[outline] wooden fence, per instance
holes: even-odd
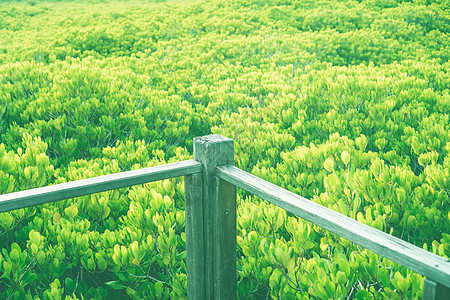
[[[108,175],[8,194],[0,195],[0,212],[8,211],[135,185],[181,176],[185,176],[185,194],[187,274],[188,299],[236,299],[236,187],[243,189],[288,211],[412,270],[426,277],[423,289],[423,299],[428,300],[441,300],[450,299],[450,261],[367,225],[361,223],[279,187],[239,169],[234,166],[234,141],[216,134],[194,139],[194,160],[190,160],[154,167]]]

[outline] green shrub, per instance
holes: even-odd
[[[313,201],[447,258],[450,254],[450,134],[448,4],[444,1],[259,1],[239,0],[150,3],[124,2],[5,2],[0,9],[0,192],[2,194],[188,159],[192,157],[192,137],[215,133],[234,138],[236,166]],[[184,180],[177,178],[43,205],[0,214],[0,298],[28,299],[185,298],[186,294]],[[342,298],[421,299],[423,277],[239,190],[237,230],[239,298],[311,299]]]

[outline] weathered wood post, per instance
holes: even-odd
[[[237,295],[236,286],[236,187],[216,177],[215,172],[217,166],[228,165],[234,165],[234,140],[218,135],[210,135],[194,139],[194,159],[203,164],[203,174],[185,176],[186,214],[186,238],[188,299],[208,299],[221,300],[236,299]]]
[[[450,298],[450,288],[441,284],[435,282],[427,278],[424,280],[423,293],[423,299],[426,300],[446,300]]]

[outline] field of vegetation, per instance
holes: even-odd
[[[215,133],[235,139],[236,166],[323,205],[442,256],[450,257],[450,2],[443,0],[305,0],[117,1],[0,1],[0,194],[1,194],[192,158],[192,137]],[[176,299],[186,297],[184,179],[178,178],[0,214],[0,299]],[[238,298],[243,299],[421,299],[423,277],[250,195],[238,190]]]

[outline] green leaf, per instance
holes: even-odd
[[[42,265],[44,264],[46,259],[46,255],[45,252],[41,251],[38,252],[40,253],[38,253],[36,258],[38,263],[38,264]]]
[[[279,247],[275,249],[275,255],[277,259],[283,266],[287,266],[289,262],[290,257],[288,253]]]
[[[309,241],[305,241],[302,246],[304,246],[302,247],[306,250],[312,249],[315,245],[313,242]]]
[[[336,278],[338,283],[342,285],[343,285],[347,282],[347,278],[344,272],[340,271],[339,270],[336,274]]]
[[[25,286],[32,282],[36,280],[37,276],[35,273],[28,273],[25,275],[24,276],[22,280],[22,285]]]
[[[373,227],[379,230],[383,230],[383,223],[380,219],[376,219],[372,224],[372,228]]]
[[[320,299],[328,299],[327,293],[324,288],[322,284],[318,281],[315,281],[314,286],[314,290],[317,295]]]
[[[251,231],[248,235],[248,239],[251,244],[253,245],[257,242],[258,236],[258,235],[255,231]]]
[[[333,173],[324,178],[324,182],[325,188],[331,191],[336,191],[336,188],[337,190],[339,184],[339,180],[337,176]]]
[[[75,281],[68,277],[68,278],[65,279],[65,290],[66,294],[71,294],[75,291],[76,283]]]
[[[410,278],[404,278],[401,274],[400,272],[396,272],[392,281],[393,285],[397,288],[404,293],[406,293],[408,290],[410,286],[411,281]]]
[[[129,295],[132,299],[136,299],[140,297],[139,296],[135,290],[129,287],[127,287],[126,291],[127,295]]]
[[[164,288],[163,283],[158,281],[158,282],[155,283],[155,286],[156,298],[160,299],[162,296],[162,292],[163,294]]]
[[[362,290],[355,294],[355,299],[362,300],[370,299],[371,294],[369,294],[371,293],[365,290]]]
[[[101,270],[105,270],[107,268],[107,264],[106,260],[102,259],[104,258],[99,258],[97,264],[98,264],[98,268]]]
[[[29,234],[29,236],[31,243],[36,245],[39,246],[42,238],[40,233],[33,230],[31,230]]]
[[[12,263],[8,261],[3,261],[3,276],[2,274],[1,278],[5,277],[9,277],[9,273],[11,272],[12,268]]]
[[[10,257],[13,262],[17,262],[19,259],[20,255],[17,249],[12,249],[10,253]]]
[[[123,282],[117,281],[109,281],[111,282],[107,282],[106,284],[115,290],[121,290],[126,288],[127,286],[122,283]]]
[[[408,290],[410,286],[410,278],[405,278],[398,281],[398,286],[403,293],[406,293]]]
[[[334,169],[334,160],[331,158],[327,158],[324,163],[324,167],[328,172],[332,172]]]
[[[330,281],[326,276],[325,279],[326,277],[325,286],[324,284],[326,292],[329,299],[335,298],[335,291],[336,287],[335,283]]]
[[[350,154],[346,151],[344,150],[341,155],[341,158],[345,165],[348,166],[348,164],[350,161]]]
[[[269,285],[271,289],[276,289],[279,285],[280,282],[283,275],[281,271],[277,269],[275,269],[269,279]]]
[[[106,206],[103,211],[102,218],[103,219],[107,218],[109,216],[110,212],[110,208],[107,206]]]
[[[123,272],[117,272],[116,274],[120,280],[121,281],[127,283],[125,282],[129,282],[127,275]]]

